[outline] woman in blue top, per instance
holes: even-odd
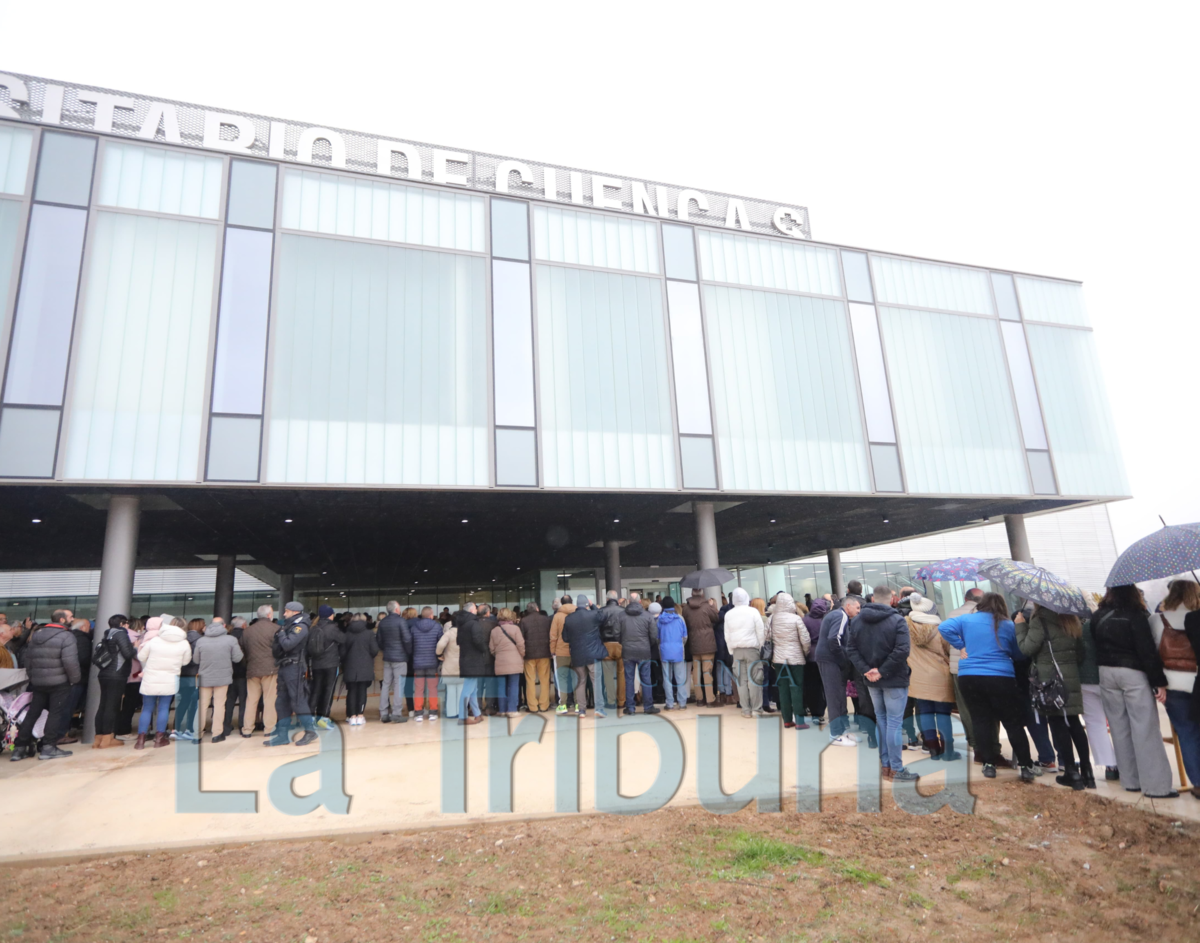
[[[980,600],[975,611],[942,622],[938,630],[952,647],[964,650],[959,663],[959,686],[975,727],[976,756],[983,761],[983,776],[995,778],[996,764],[1002,757],[998,738],[998,722],[1003,724],[1019,763],[1022,782],[1032,782],[1035,776],[1028,742],[1024,728],[1025,711],[1015,677],[1013,661],[1023,658],[1016,640],[1014,624],[1008,619],[1005,600],[1000,594],[988,593]]]
[[[682,617],[676,613],[674,600],[668,596],[661,603],[662,612],[657,618],[660,654],[662,662],[662,673],[666,699],[666,710],[686,710],[686,665],[684,659],[684,644],[687,638],[687,629]]]

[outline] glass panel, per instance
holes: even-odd
[[[211,421],[207,465],[207,480],[257,481],[259,477],[261,426],[262,420],[257,417],[240,417],[212,416]]]
[[[530,271],[527,263],[494,260],[493,265],[493,350],[495,370],[495,421],[497,425],[534,427],[535,423],[534,377]]]
[[[540,265],[536,272],[542,447],[543,484],[548,487],[676,488],[675,451],[667,367],[661,352],[666,332],[660,284],[657,279]]]
[[[1025,448],[1046,450],[1048,446],[1039,403],[1038,392],[1033,373],[1024,330],[1020,323],[1004,322],[1000,325],[1023,435]]]
[[[273,229],[275,218],[276,168],[273,164],[254,161],[232,160],[231,165],[231,178],[226,220],[229,225],[253,227],[263,229]]]
[[[693,281],[697,280],[693,228],[663,223],[662,228],[663,246],[666,276],[672,278]]]
[[[18,235],[24,207],[21,202],[10,200],[0,200],[0,324],[4,321],[19,246]]]
[[[214,412],[260,415],[262,410],[271,280],[273,235],[269,232],[229,228],[226,234],[214,371],[212,406]]]
[[[667,287],[677,413],[680,433],[710,435],[712,431],[708,380],[698,286],[691,284],[669,281]]]
[[[859,380],[870,441],[894,443],[896,439],[891,408],[888,384],[875,309],[871,306],[850,302],[849,307],[853,332]]]
[[[213,303],[213,290],[219,229],[213,224],[101,212],[94,223],[86,292],[80,304],[80,339],[75,363],[66,444],[65,477],[79,479],[196,480],[207,393],[205,379]]]
[[[1000,318],[1005,320],[1019,321],[1021,317],[1015,288],[1012,276],[1005,273],[991,272],[990,276],[998,308]]]
[[[659,270],[656,225],[642,220],[618,218],[602,214],[573,211],[556,207],[534,206],[535,255],[536,259],[656,274]]]
[[[284,174],[283,203],[281,225],[285,228],[436,247],[481,252],[486,251],[484,198],[476,196],[309,171],[286,170]]]
[[[842,250],[841,254],[846,284],[847,297],[850,301],[870,303],[874,302],[866,253]]]
[[[1030,350],[1037,375],[1050,445],[1053,451],[1060,494],[1117,496],[1130,494],[1107,393],[1096,365],[1098,361],[1092,332],[1067,328],[1027,324]]]
[[[881,444],[871,444],[870,448],[875,484],[875,491],[893,493],[903,492],[904,488],[899,459],[898,450],[895,445]]]
[[[1051,459],[1048,452],[1031,450],[1027,452],[1030,468],[1033,483],[1034,494],[1056,494],[1057,492]]]
[[[842,295],[836,250],[769,239],[714,232],[702,229],[698,231],[702,277],[707,280],[761,287],[837,296]]]
[[[1089,320],[1084,305],[1081,284],[1020,276],[1016,276],[1017,287],[1020,294],[1021,306],[1026,320],[1078,326],[1089,326]]]
[[[282,236],[268,446],[267,480],[284,482],[461,485],[489,485],[485,268],[483,258],[292,235]]]
[[[34,205],[31,213],[9,359],[9,367],[5,390],[5,402],[61,406],[70,345],[83,243],[87,222],[87,211],[62,207]]]
[[[33,138],[33,132],[24,129],[4,126],[0,126],[0,193],[23,195],[25,191],[29,161]]]
[[[100,179],[97,203],[102,205],[214,219],[219,217],[223,166],[223,158],[110,142],[105,149]]]
[[[96,139],[90,137],[46,131],[42,136],[35,192],[35,200],[78,206],[87,206],[90,198]]]
[[[871,255],[871,262],[878,302],[983,314],[994,314],[987,274],[979,270],[915,260]]]
[[[537,486],[537,458],[536,435],[533,429],[496,429],[496,484],[504,486]]]
[[[60,411],[56,409],[23,409],[9,406],[4,408],[0,418],[0,476],[43,478],[53,477],[54,472],[54,461],[59,429]]]
[[[903,459],[909,493],[974,494],[1028,494],[1030,490],[997,321],[909,309],[879,308],[900,441],[905,444]]]
[[[705,301],[722,483],[728,490],[870,492],[870,481],[843,302],[705,285]]]
[[[712,436],[680,436],[680,449],[684,487],[711,490],[717,490],[717,481],[713,441]]]
[[[528,203],[493,198],[491,202],[492,226],[492,256],[524,261],[529,261],[528,226]]]
[[[771,565],[764,568],[765,591],[767,595],[764,598],[769,600],[775,594],[781,592],[788,592],[787,569],[784,565]]]

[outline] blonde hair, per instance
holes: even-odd
[[[501,608],[497,614],[497,618],[499,622],[515,623],[517,621],[516,616],[512,610],[508,608]]]
[[[416,607],[409,607],[403,610],[402,617],[407,620],[416,619],[418,614]]]
[[[1190,611],[1200,609],[1200,584],[1190,580],[1179,579],[1168,583],[1168,593],[1162,604],[1162,610],[1173,610],[1182,607]]]
[[[758,611],[760,615],[765,619],[766,604],[764,599],[756,597],[751,599],[749,604]]]
[[[195,618],[186,623],[186,631],[190,632],[195,631],[200,634],[204,633],[206,626],[204,619]],[[177,618],[172,622],[179,627],[184,627],[183,619]]]

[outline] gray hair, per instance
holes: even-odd
[[[636,591],[632,591],[629,595],[630,604],[641,599],[641,594]]]
[[[70,629],[73,630],[77,630],[85,632],[89,632],[91,628],[91,624],[89,620],[85,619],[76,619],[71,622]]]
[[[388,602],[386,605],[387,612],[397,614],[401,612],[402,610],[401,604],[397,601],[393,600]]]
[[[478,610],[476,603],[468,601],[463,608],[464,610],[469,612],[476,613]]]
[[[232,626],[236,628],[244,628],[246,625],[246,620],[242,617],[236,616],[231,619]]]
[[[608,590],[606,594],[606,599],[611,600],[617,600],[619,595],[616,590]]]
[[[434,609],[429,606],[424,606],[421,611],[421,616],[424,618],[429,618],[434,614]]]
[[[257,617],[261,619],[271,619],[273,615],[274,611],[273,607],[269,604],[265,604],[258,607],[256,611]]]

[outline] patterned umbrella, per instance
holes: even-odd
[[[1165,527],[1131,545],[1116,561],[1106,580],[1106,586],[1128,585],[1144,581],[1171,576],[1200,567],[1200,522]]]
[[[1028,563],[1000,558],[986,561],[977,569],[979,576],[993,581],[1015,596],[1035,602],[1060,614],[1090,615],[1090,610],[1081,590],[1046,570]]]
[[[978,558],[970,557],[957,557],[931,563],[918,569],[914,575],[917,580],[928,581],[968,581],[975,580],[978,575],[978,568],[984,561]]]

